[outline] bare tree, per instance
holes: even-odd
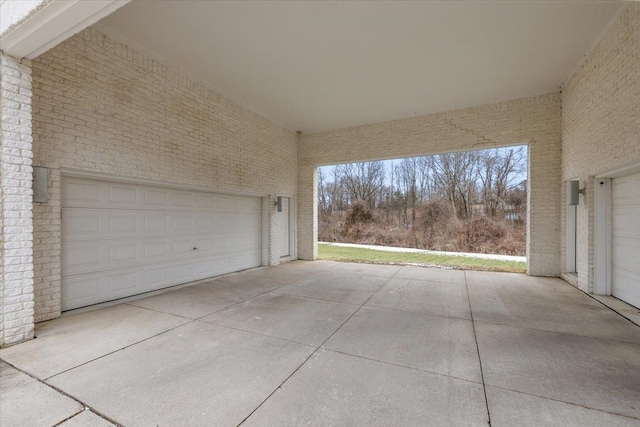
[[[339,165],[335,168],[339,170],[342,184],[350,199],[350,204],[360,200],[366,202],[370,209],[374,209],[378,200],[379,192],[383,188],[385,172],[384,163],[380,161],[374,161],[370,162],[363,162]]]
[[[327,185],[325,173],[322,168],[318,168],[317,171],[318,198],[318,211],[320,215],[326,216],[330,209],[329,196],[327,189]]]
[[[440,190],[449,201],[455,215],[460,218],[470,218],[472,215],[472,208],[473,198],[476,189],[475,182],[477,176],[476,159],[477,154],[473,152],[457,152],[432,156],[430,162],[434,178]]]
[[[485,214],[488,216],[495,217],[504,210],[508,192],[516,187],[520,184],[522,175],[526,170],[526,152],[524,147],[487,150],[479,154],[478,159],[479,172],[478,176],[482,184],[482,195]]]
[[[526,147],[514,147],[409,158],[391,162],[375,162],[347,164],[326,168],[318,173],[318,193],[319,231],[325,240],[381,244],[431,249],[468,251],[477,250],[511,254],[523,253],[525,241],[526,189]]]
[[[411,218],[410,223],[412,226],[415,222],[416,216],[416,205],[418,201],[419,193],[419,175],[418,158],[404,158],[395,168],[398,186],[403,195],[404,201],[403,205],[404,209],[404,222],[405,227],[409,227],[409,220],[407,217],[407,212],[410,207],[411,211]]]

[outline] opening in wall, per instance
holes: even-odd
[[[405,158],[320,166],[317,171],[317,209],[319,258],[338,260],[380,261],[380,252],[385,262],[408,262],[465,266],[471,258],[475,268],[503,269],[507,271],[526,271],[526,244],[528,201],[528,145],[519,145],[472,151],[464,151]],[[449,255],[424,251],[476,253],[483,256],[448,259]],[[384,246],[395,248],[409,248],[411,251],[383,250]],[[371,249],[357,245],[378,246],[376,253],[370,253]]]

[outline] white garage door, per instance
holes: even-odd
[[[257,197],[239,196],[71,177],[64,177],[62,187],[62,309],[67,310],[129,296],[195,280],[249,268],[261,265],[261,200]]]
[[[613,179],[613,217],[612,229],[613,233],[612,258],[612,294],[618,298],[640,308],[640,173],[635,175]]]

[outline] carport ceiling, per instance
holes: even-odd
[[[621,1],[564,2],[542,1],[357,2],[185,1],[148,1],[134,0],[99,23],[104,32],[172,63],[218,92],[289,129],[311,132],[441,111],[558,91],[624,5]]]

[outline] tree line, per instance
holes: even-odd
[[[344,164],[318,169],[318,208],[320,240],[404,246],[441,250],[524,254],[526,205],[527,150],[524,146],[406,158],[389,162],[378,161]]]

